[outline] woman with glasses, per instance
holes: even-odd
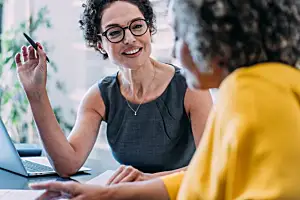
[[[84,163],[93,147],[97,137],[101,121],[105,121],[107,125],[107,138],[113,154],[117,161],[122,164],[107,184],[145,180],[182,170],[188,165],[192,156],[201,137],[211,104],[211,98],[208,92],[196,92],[188,89],[184,78],[177,67],[159,62],[151,58],[151,37],[155,32],[155,17],[150,2],[146,0],[107,1],[103,0],[90,0],[83,6],[84,10],[80,23],[86,41],[89,46],[94,48],[119,67],[118,73],[104,78],[88,90],[80,105],[76,122],[70,136],[66,139],[53,114],[46,91],[46,67],[45,54],[39,43],[38,59],[32,47],[23,47],[21,54],[17,54],[16,59],[19,77],[29,100],[40,135],[51,161],[52,165],[61,176],[69,176],[75,173]],[[21,63],[21,55],[24,61]]]

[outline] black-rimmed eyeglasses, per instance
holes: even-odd
[[[125,35],[125,30],[128,29],[129,29],[131,33],[135,36],[140,36],[144,35],[147,31],[149,27],[147,21],[144,19],[135,19],[137,20],[133,20],[129,25],[130,26],[123,27],[119,26],[115,26],[107,29],[107,30],[102,33],[101,33],[97,35],[104,36],[112,43],[118,43],[122,41],[124,39]]]

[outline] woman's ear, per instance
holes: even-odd
[[[194,68],[195,66],[195,64],[192,57],[188,46],[182,39],[178,39],[175,44],[175,55],[176,57],[181,63],[185,68]]]
[[[97,47],[99,49],[100,53],[105,54],[107,54],[102,45],[100,42],[98,42]]]
[[[219,71],[221,70],[222,71],[226,69],[228,65],[228,61],[224,58],[218,56],[214,58],[214,60],[213,58],[211,62],[211,66],[213,66],[214,70]]]
[[[213,71],[213,74],[215,78],[215,80],[219,80],[219,85],[223,80],[229,73],[227,67],[228,69],[228,61],[224,58],[219,57],[215,57],[211,62],[211,67]]]

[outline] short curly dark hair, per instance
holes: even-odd
[[[230,73],[238,68],[250,66],[262,62],[279,62],[294,66],[299,65],[300,53],[300,0],[245,0],[241,1],[237,0],[174,0],[172,8],[175,14],[175,30],[179,37],[184,39],[190,49],[193,58],[201,71],[205,72],[209,70],[207,62],[211,58],[219,57],[223,62],[223,67],[226,67]]]
[[[88,46],[93,48],[97,51],[99,51],[97,44],[100,40],[101,43],[101,37],[97,35],[101,32],[101,20],[103,12],[108,6],[117,1],[123,1],[128,2],[138,7],[141,12],[145,18],[148,22],[151,34],[154,34],[156,31],[156,17],[153,10],[151,2],[148,0],[87,0],[87,2],[81,6],[85,9],[84,10],[79,21],[80,27],[84,33],[84,37]],[[103,58],[105,59],[109,56],[107,54],[103,54]]]

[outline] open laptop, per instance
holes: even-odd
[[[56,173],[52,167],[28,160],[29,159],[24,159],[20,157],[11,139],[3,122],[0,117],[0,145],[1,149],[0,158],[0,168],[19,174],[25,176],[38,176],[43,175],[56,174]],[[90,168],[83,167],[77,172],[87,172],[91,170]]]

